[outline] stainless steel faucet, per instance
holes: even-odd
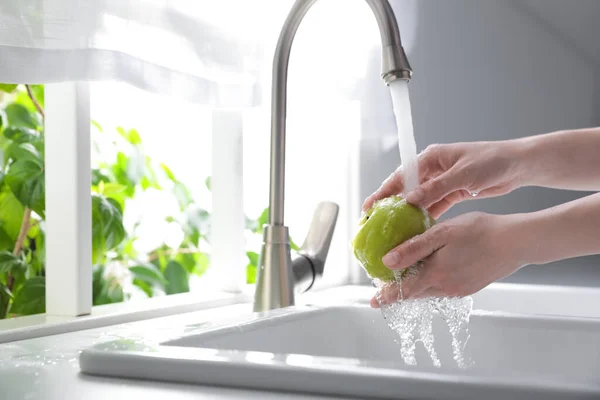
[[[306,240],[297,255],[292,261],[288,229],[284,224],[285,158],[287,80],[290,51],[298,27],[306,13],[317,0],[296,0],[282,28],[274,56],[272,84],[270,189],[270,207],[269,220],[263,231],[263,243],[260,257],[253,311],[257,312],[294,305],[294,293],[309,290],[317,279],[322,276],[327,255],[335,227],[339,208],[337,204],[329,202],[321,202],[317,207]],[[382,78],[386,84],[398,79],[407,80],[411,79],[412,71],[402,46],[398,26],[392,7],[387,0],[366,0],[374,14],[379,27],[382,45]]]

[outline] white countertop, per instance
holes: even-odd
[[[274,392],[268,392],[217,387],[201,386],[97,377],[80,374],[78,361],[79,351],[94,344],[118,339],[125,336],[138,335],[160,339],[172,337],[181,333],[181,326],[188,324],[201,324],[236,315],[250,314],[252,305],[245,303],[159,318],[33,339],[19,341],[0,345],[0,400],[38,399],[43,400],[71,400],[142,399],[146,400],[157,399],[277,399],[285,398],[296,399],[332,399],[333,397],[312,396]],[[352,290],[364,290],[362,287]],[[343,288],[329,290],[337,291]]]

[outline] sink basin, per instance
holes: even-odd
[[[494,283],[473,295],[473,309],[478,310],[494,311],[523,314],[574,317],[600,318],[600,288],[509,283]],[[304,295],[304,304],[324,305],[356,303],[368,305],[371,298],[376,292],[375,287],[364,285],[349,285],[328,289],[324,294],[316,292]]]
[[[189,325],[186,335],[158,343],[154,343],[135,338],[109,342],[84,350],[80,357],[80,367],[85,374],[262,389],[350,396],[362,398],[445,399],[481,398],[490,399],[549,399],[600,398],[600,320],[588,318],[533,316],[475,310],[469,325],[471,336],[466,348],[466,354],[475,364],[469,369],[458,369],[452,357],[451,338],[446,325],[439,317],[434,320],[435,347],[442,364],[442,368],[435,368],[421,344],[417,345],[417,366],[407,365],[402,361],[397,334],[389,329],[380,312],[365,305],[356,304],[341,306],[298,306],[212,323],[210,327]]]

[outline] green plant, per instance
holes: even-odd
[[[105,132],[97,122],[92,122],[93,128],[92,141],[94,153],[91,188],[92,194],[92,234],[93,304],[98,305],[126,301],[136,291],[149,297],[188,292],[190,277],[203,275],[209,267],[210,259],[209,249],[210,213],[199,206],[189,188],[175,176],[169,167],[144,154],[141,136],[135,129],[117,128],[115,132]],[[45,225],[44,128],[44,88],[40,85],[22,85],[0,84],[0,318],[41,313],[45,310]],[[178,208],[172,214],[164,216],[164,222],[182,233],[180,242],[167,244],[163,239],[159,245],[141,250],[135,245],[142,239],[139,229],[144,222],[138,219],[125,224],[124,219],[140,196],[150,192],[171,193],[177,200]],[[268,208],[255,220],[246,217],[246,228],[254,234],[261,234],[268,217]],[[248,250],[247,283],[255,283],[258,258],[256,249]],[[206,177],[205,186],[210,191],[210,177]]]

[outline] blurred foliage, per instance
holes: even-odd
[[[144,154],[142,136],[134,129],[117,128],[115,132],[104,132],[100,124],[93,121],[92,145],[99,157],[92,170],[92,233],[93,305],[99,305],[127,301],[131,296],[130,287],[149,297],[189,292],[191,276],[202,276],[210,266],[209,235],[212,215],[197,203],[187,185],[180,181],[168,166]],[[24,85],[0,84],[0,318],[36,314],[45,312],[45,188],[44,155],[44,88],[40,85]],[[124,216],[133,202],[149,190],[164,192],[175,197],[179,206],[177,214],[167,216],[165,223],[174,224],[184,235],[177,246],[162,243],[152,250],[140,252],[135,243],[140,240],[139,221],[127,230],[124,224]],[[246,217],[246,228],[251,234],[260,235],[268,217],[268,208],[255,220]],[[259,249],[248,250],[247,283],[255,283]],[[205,178],[205,186],[210,192],[211,182],[210,176]]]

